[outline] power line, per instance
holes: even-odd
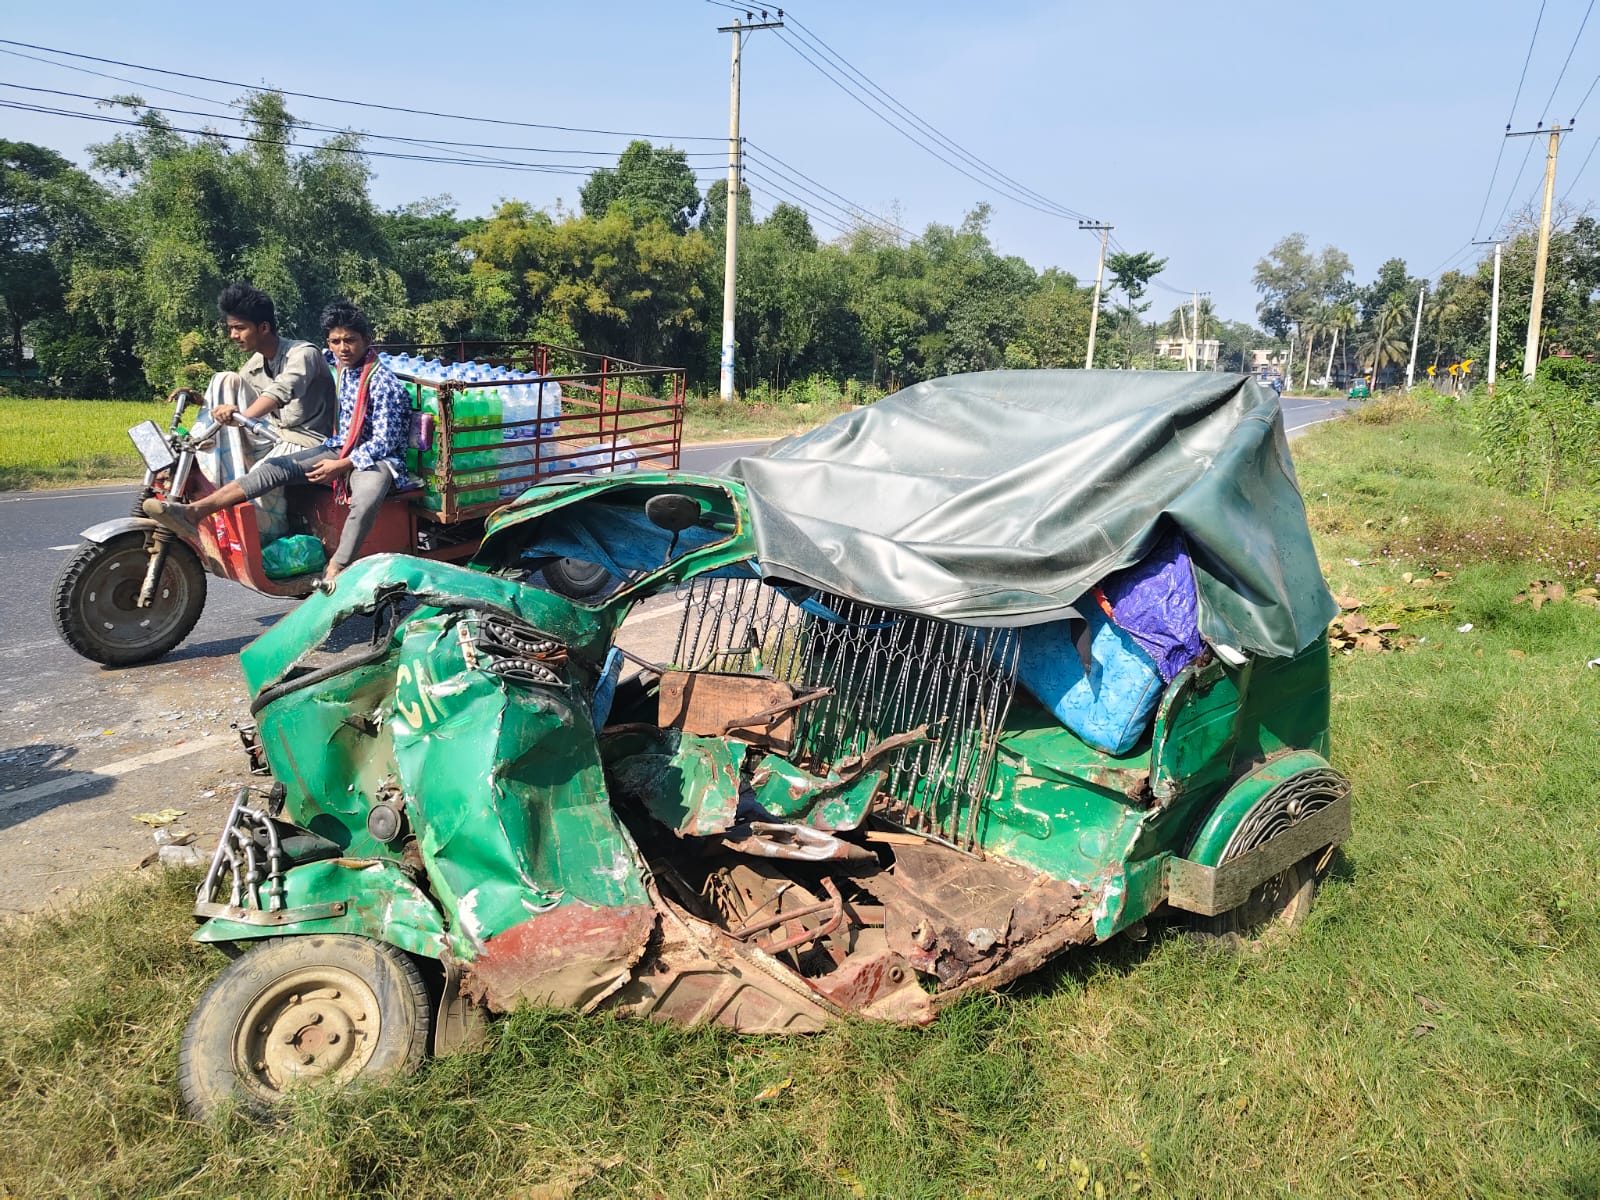
[[[1505,126],[1506,132],[1510,131],[1522,90],[1542,19],[1546,0],[1542,0],[1529,43],[1521,73]],[[1501,137],[1494,165],[1477,220],[1473,228],[1472,239],[1476,239],[1492,195],[1505,148],[1505,139]],[[1523,167],[1527,164],[1525,155]],[[1515,183],[1511,191],[1515,192]]]
[[[274,91],[286,96],[405,114],[504,126],[666,141],[702,141],[721,142],[724,138],[705,135],[672,135],[549,124],[420,109],[259,85],[91,55],[0,37],[0,45],[18,47],[112,66],[256,91]]]
[[[875,93],[906,118],[972,166],[1007,186],[1074,219],[1084,219],[1085,215],[1072,210],[1012,178],[958,144],[907,107],[846,60],[791,13],[788,17],[788,23],[795,28],[822,53]]]
[[[615,149],[590,149],[535,147],[438,139],[425,139],[335,127],[294,119],[293,124],[308,131],[336,134],[354,134],[364,138],[438,147],[499,150],[539,154],[564,154],[593,157],[617,157]],[[123,99],[0,81],[0,87],[89,101],[99,104],[145,109],[164,113],[203,117],[238,122],[250,120],[249,116],[150,104],[140,101],[133,103]],[[721,151],[677,151],[686,157],[719,159]]]
[[[161,127],[168,132],[239,142],[385,159],[449,165],[459,165],[567,176],[588,176],[596,169],[592,164],[530,163],[439,155],[409,154],[328,143],[316,144],[244,134],[231,134],[212,129],[184,127],[165,124]],[[128,127],[150,128],[146,121],[70,110],[16,101],[0,100],[0,109],[5,109]],[[359,134],[348,134],[355,139]]]
[[[1047,215],[1064,219],[1067,210],[1043,207],[992,182],[968,170],[904,127],[860,95],[854,88],[809,54],[804,46],[781,30],[776,35],[810,65],[869,112],[902,136],[969,179],[1006,199]]]
[[[767,191],[778,195],[806,211],[808,215],[825,221],[841,231],[847,233],[863,227],[883,229],[861,215],[841,209],[834,205],[820,206],[821,202],[805,200],[798,196],[790,185],[781,180],[775,180],[758,171],[753,171],[747,165],[742,178],[759,181]]]
[[[1583,174],[1595,152],[1596,147],[1600,145],[1600,136],[1596,137],[1578,170],[1572,177],[1566,190],[1562,193],[1561,202],[1565,203],[1567,197]]]
[[[1507,129],[1509,130],[1515,114],[1516,106],[1520,100],[1520,96],[1526,77],[1527,72],[1545,8],[1546,0],[1541,0],[1539,9],[1521,73],[1510,111],[1507,120]]]
[[[1546,104],[1544,110],[1541,114],[1540,123],[1542,125],[1549,112],[1549,108],[1562,81],[1594,6],[1595,0],[1591,0],[1574,37]]]
[[[1497,233],[1501,228],[1508,211],[1517,194],[1517,190],[1529,160],[1534,141],[1530,139],[1518,172],[1514,179],[1504,205],[1491,232]]]
[[[775,171],[783,175],[798,186],[800,180],[812,185],[843,205],[845,209],[859,217],[908,239],[914,238],[914,234],[893,221],[875,214],[867,208],[852,201],[794,167],[763,148],[747,140],[745,144],[747,152],[753,153]]]

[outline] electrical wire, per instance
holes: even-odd
[[[1502,209],[1491,232],[1497,237],[1513,201],[1518,193],[1518,188],[1528,163],[1535,140],[1530,136],[1525,154]]]
[[[391,141],[442,148],[485,149],[537,154],[564,154],[591,157],[617,157],[615,149],[552,148],[469,142],[443,139],[425,139],[335,127],[294,119],[293,125],[306,131],[359,136],[365,139]],[[89,101],[98,104],[146,109],[164,113],[240,122],[250,118],[234,114],[148,104],[142,101],[134,103],[123,98],[99,96],[63,90],[0,81],[0,87]],[[716,151],[677,151],[686,157],[720,159],[723,153]]]
[[[1577,32],[1574,37],[1562,66],[1540,118],[1540,125],[1542,126],[1568,67],[1594,6],[1595,0],[1590,0]]]
[[[1528,68],[1541,24],[1546,0],[1542,0],[1538,12],[1513,100],[1506,120],[1505,131],[1510,132],[1526,77]],[[1506,139],[1501,137],[1494,165],[1477,220],[1473,228],[1472,240],[1476,240],[1491,199],[1504,153]],[[1514,195],[1516,186],[1514,182],[1512,189]]]
[[[1578,170],[1572,177],[1560,199],[1563,204],[1583,174],[1595,152],[1596,147],[1600,145],[1600,135],[1592,143],[1585,157]]]
[[[284,88],[259,85],[86,54],[0,37],[0,46],[10,46],[134,70],[255,91],[271,90],[286,96],[404,114],[503,126],[645,139],[655,141],[727,141],[720,137],[705,135],[673,135],[539,123],[421,109],[292,90]]]
[[[1012,202],[1059,219],[1066,219],[1066,211],[1043,207],[976,174],[951,159],[865,99],[847,82],[811,55],[803,45],[794,39],[785,36],[785,30],[780,29],[776,32],[780,39],[816,70],[867,111],[903,137],[972,181]]]
[[[801,181],[818,189],[856,216],[908,240],[916,237],[913,233],[895,222],[874,213],[869,209],[850,200],[794,167],[774,154],[746,139],[745,146],[747,155],[753,154],[775,172],[784,176],[797,187],[802,186]]]
[[[1533,31],[1512,104],[1507,120],[1507,131],[1510,128],[1525,80],[1532,53],[1536,42],[1547,0],[1541,0]]]
[[[490,160],[455,156],[412,154],[368,149],[358,146],[343,146],[333,143],[314,144],[247,134],[231,134],[212,129],[186,127],[163,124],[163,130],[170,132],[231,141],[393,160],[480,167],[564,176],[589,176],[596,168],[591,164],[569,164],[519,163],[507,160]],[[146,121],[134,118],[122,118],[15,101],[0,100],[0,109],[55,116],[126,127],[150,128]],[[348,134],[352,138],[359,139],[359,134]]]
[[[960,145],[911,110],[858,69],[790,13],[786,21],[821,53],[858,80],[904,117],[972,166],[998,182],[1036,201],[1075,219],[1087,219],[1085,215],[1055,201],[1002,172]]]

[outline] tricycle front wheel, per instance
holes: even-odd
[[[67,644],[85,658],[110,666],[129,666],[158,659],[180,644],[197,623],[206,599],[206,574],[192,548],[175,539],[170,543],[151,606],[141,608],[137,603],[150,561],[144,532],[131,531],[118,534],[103,543],[84,542],[66,563],[55,585],[53,615],[58,632]]]
[[[189,1112],[202,1120],[236,1103],[257,1114],[268,1113],[294,1088],[320,1082],[344,1083],[413,1071],[423,1058],[432,1021],[428,993],[416,963],[399,949],[360,936],[334,934],[287,937],[265,941],[229,964],[201,999],[185,1031],[179,1055],[179,1083]]]

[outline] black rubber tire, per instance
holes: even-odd
[[[615,585],[614,577],[604,567],[573,558],[562,558],[547,564],[542,571],[546,584],[550,590],[569,599],[580,601],[590,600],[608,593]]]
[[[1234,943],[1270,937],[1302,925],[1309,915],[1317,882],[1313,859],[1309,857],[1293,864],[1256,887],[1244,903],[1235,908],[1214,916],[1191,914],[1192,927],[1204,937]]]
[[[206,574],[194,551],[177,539],[170,544],[154,606],[141,610],[135,604],[148,564],[144,532],[128,531],[101,543],[85,542],[71,556],[58,576],[54,590],[53,619],[60,635],[69,646],[85,658],[110,666],[127,666],[152,661],[168,653],[187,637],[202,613],[206,596]]]
[[[414,1071],[424,1058],[431,1031],[432,1006],[421,971],[410,955],[388,944],[351,934],[289,936],[264,940],[228,965],[200,1000],[186,1028],[179,1051],[178,1078],[187,1109],[196,1119],[205,1120],[236,1105],[257,1116],[268,1116],[292,1088],[316,1083],[351,1084]]]

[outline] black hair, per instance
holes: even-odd
[[[367,342],[374,340],[374,331],[371,322],[361,309],[347,301],[335,301],[324,309],[320,319],[321,329],[325,337],[338,327],[360,334]]]
[[[276,322],[275,305],[271,298],[247,282],[235,281],[224,288],[217,298],[217,308],[223,317],[231,317],[254,324],[266,324],[276,333]]]

